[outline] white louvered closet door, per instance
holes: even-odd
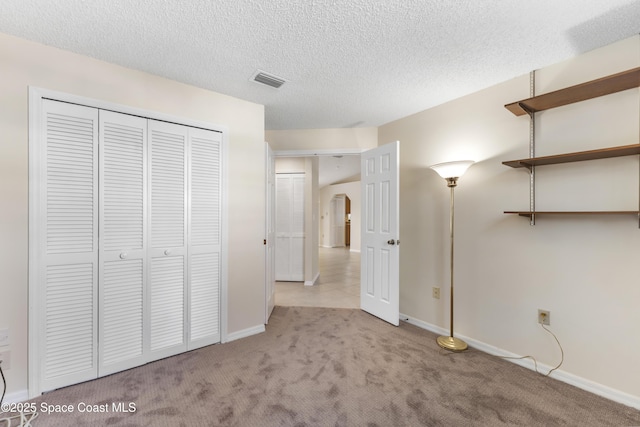
[[[294,174],[276,174],[276,248],[275,252],[276,262],[276,280],[285,281],[304,281],[304,196],[305,174],[301,173]]]
[[[37,233],[39,237],[36,259],[31,261],[38,263],[37,289],[40,298],[36,313],[40,320],[38,333],[40,382],[41,390],[45,391],[95,378],[97,374],[97,353],[98,215],[98,110],[44,99],[42,115],[38,178],[35,187],[37,203]]]
[[[145,330],[146,244],[146,187],[147,181],[146,154],[147,120],[143,118],[100,110],[100,202],[102,214],[100,218],[100,328],[99,377],[143,364],[146,360],[144,338]]]
[[[29,119],[36,123],[30,142],[30,253],[29,368],[36,394],[106,375],[199,347],[221,341],[221,292],[225,259],[222,253],[222,185],[223,133],[40,98],[37,109]]]
[[[188,128],[184,126],[149,120],[149,207],[149,287],[149,342],[151,359],[166,357],[186,350],[186,336],[187,246],[187,171],[186,156]]]
[[[189,323],[189,341],[188,348],[192,349],[219,342],[221,337],[220,326],[221,250],[221,175],[222,133],[201,129],[189,128],[190,187],[189,238],[189,281],[190,285],[188,313]]]

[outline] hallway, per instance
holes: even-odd
[[[335,308],[360,308],[360,252],[350,252],[348,248],[333,248],[319,247],[319,267],[320,275],[314,286],[306,286],[301,282],[276,282],[276,305],[281,306],[330,307]]]

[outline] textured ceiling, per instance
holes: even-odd
[[[265,105],[267,130],[377,126],[431,107],[640,32],[640,0],[348,0],[191,0],[187,1],[169,0],[2,0],[0,11],[0,31],[21,37]],[[278,90],[252,83],[249,79],[257,69],[282,77],[288,81]]]

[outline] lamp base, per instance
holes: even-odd
[[[451,336],[438,336],[437,341],[438,345],[444,349],[457,352],[466,350],[468,347],[466,343],[462,340]]]

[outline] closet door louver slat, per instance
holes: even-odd
[[[101,343],[104,349],[102,360],[105,367],[112,367],[116,364],[137,359],[143,355],[143,290],[140,285],[144,275],[142,258],[133,260],[119,260],[106,262],[104,268],[104,283],[105,290],[103,294],[105,313],[102,318],[104,325]]]
[[[219,136],[211,131],[210,139],[191,137],[191,195],[192,199],[191,208],[191,244],[195,246],[208,245],[220,245],[220,145]],[[192,129],[191,133],[196,132]]]
[[[183,284],[184,278],[184,258],[179,256],[152,258],[151,287],[151,314],[150,345],[151,351],[156,351],[177,346],[181,346],[184,342],[184,288]]]

